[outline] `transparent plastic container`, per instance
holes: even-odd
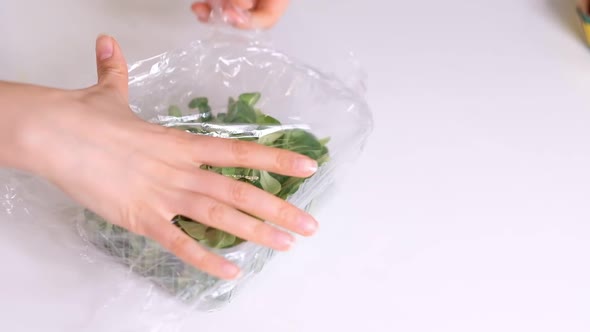
[[[192,43],[189,47],[169,52],[130,65],[130,104],[133,111],[148,121],[185,130],[191,129],[197,135],[209,135],[231,139],[263,140],[274,135],[295,131],[309,133],[319,139],[330,139],[323,141],[330,157],[323,161],[317,173],[302,183],[286,199],[297,207],[308,210],[311,203],[334,181],[345,174],[347,166],[359,157],[373,127],[372,115],[363,92],[332,75],[323,73],[253,39],[230,34]],[[248,242],[244,242],[228,248],[210,249],[242,267],[243,275],[239,280],[229,281],[217,279],[187,265],[153,241],[112,225],[90,211],[84,210],[77,218],[76,222],[80,235],[109,258],[127,266],[131,272],[146,278],[170,296],[178,299],[192,309],[208,311],[218,309],[229,302],[237,290],[248,279],[260,272],[274,254],[273,250]],[[200,110],[187,107],[197,97],[207,97],[210,115],[217,116],[221,113],[227,113],[231,104],[228,100],[246,93],[261,93],[255,105],[256,110],[278,120],[280,124],[266,123],[262,124],[235,121],[231,124],[203,122],[203,117],[210,116]],[[170,105],[177,105],[183,116],[170,115]]]

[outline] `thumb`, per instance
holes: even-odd
[[[96,53],[98,80],[98,85],[112,89],[120,93],[127,99],[128,93],[128,71],[126,61],[119,45],[113,37],[102,35],[96,39]]]
[[[289,0],[259,0],[256,5],[252,12],[251,23],[252,27],[258,29],[268,29],[275,25],[277,22],[285,12],[289,4]]]

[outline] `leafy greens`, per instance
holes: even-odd
[[[237,139],[256,142],[264,145],[288,150],[305,155],[317,161],[320,166],[329,160],[329,151],[327,147],[330,138],[318,139],[313,134],[301,129],[281,129],[281,123],[276,119],[262,112],[255,107],[261,98],[261,93],[243,93],[236,99],[229,97],[226,113],[213,114],[207,97],[198,97],[191,100],[188,106],[191,110],[198,110],[199,116],[198,123],[220,125],[256,125],[258,132],[264,132],[264,129],[273,128],[280,128],[280,130],[259,136],[249,135],[233,135],[232,139]],[[286,200],[296,192],[306,179],[280,175],[260,170],[243,168],[222,168],[205,165],[200,168],[246,182],[281,198]],[[195,240],[202,244],[212,248],[222,249],[233,247],[245,241],[223,231],[207,226],[183,216],[176,216],[173,220],[174,224]],[[216,127],[192,126],[184,124],[178,128],[196,134],[209,134],[216,131]],[[184,117],[179,106],[174,105],[169,107],[169,116],[180,118]]]

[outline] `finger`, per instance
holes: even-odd
[[[99,85],[111,88],[120,93],[127,98],[128,94],[128,73],[127,64],[119,45],[113,37],[102,35],[96,39],[96,53],[98,80]]]
[[[162,223],[157,223],[149,230],[147,235],[158,241],[161,245],[186,263],[204,272],[219,278],[229,280],[238,278],[240,274],[240,269],[234,264],[217,255],[210,252],[204,248],[177,227],[162,219]]]
[[[187,174],[182,177],[175,186],[182,189],[203,194],[218,200],[239,210],[260,218],[273,224],[304,236],[311,236],[316,232],[319,226],[318,223],[312,216],[280,198],[245,182],[237,181],[231,178],[211,172],[201,171],[191,174]]]
[[[231,0],[229,1],[235,8],[243,10],[249,10],[253,8],[255,4],[255,1],[253,0]]]
[[[224,13],[230,23],[239,28],[246,29],[251,29],[250,19],[250,15],[249,11],[255,6],[256,0],[230,0],[225,3],[224,9]]]
[[[308,157],[288,150],[270,147],[254,142],[250,142],[233,139],[227,139],[193,135],[192,156],[190,156],[192,163],[205,164],[217,167],[236,167],[251,168],[289,176],[301,177],[304,178],[312,175],[318,170],[318,165],[316,161]]]
[[[223,9],[224,15],[228,22],[235,27],[242,29],[251,29],[250,22],[250,16],[249,12],[235,7],[230,3],[226,3]]]
[[[226,232],[248,241],[280,251],[285,251],[290,249],[295,241],[293,236],[270,225],[262,221],[249,216],[229,206],[207,196],[186,191],[183,194],[183,198],[175,205],[180,214],[187,217],[209,226]]]
[[[210,4],[206,2],[197,2],[193,4],[191,8],[199,20],[199,21],[204,22],[208,22],[210,17],[211,11],[212,10]]]
[[[251,13],[251,27],[259,29],[267,29],[274,26],[287,9],[290,0],[259,0],[254,8]]]

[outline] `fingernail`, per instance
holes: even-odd
[[[304,216],[299,217],[299,224],[301,228],[302,233],[305,235],[312,235],[316,232],[319,227],[319,225],[317,221],[311,217],[306,215],[302,215]]]
[[[277,232],[275,235],[275,240],[274,240],[278,248],[282,250],[289,250],[293,245],[295,241],[294,237],[292,235],[285,233],[281,232]]]
[[[223,264],[222,269],[223,274],[228,278],[232,279],[236,279],[240,277],[241,277],[241,272],[239,268],[235,265],[231,263],[227,262]]]
[[[318,169],[318,165],[317,162],[311,159],[305,158],[298,161],[298,165],[297,165],[300,171],[314,174]]]
[[[97,41],[96,48],[97,55],[100,61],[103,61],[108,59],[112,57],[113,55],[114,50],[114,46],[112,37],[102,34],[98,37]]]

